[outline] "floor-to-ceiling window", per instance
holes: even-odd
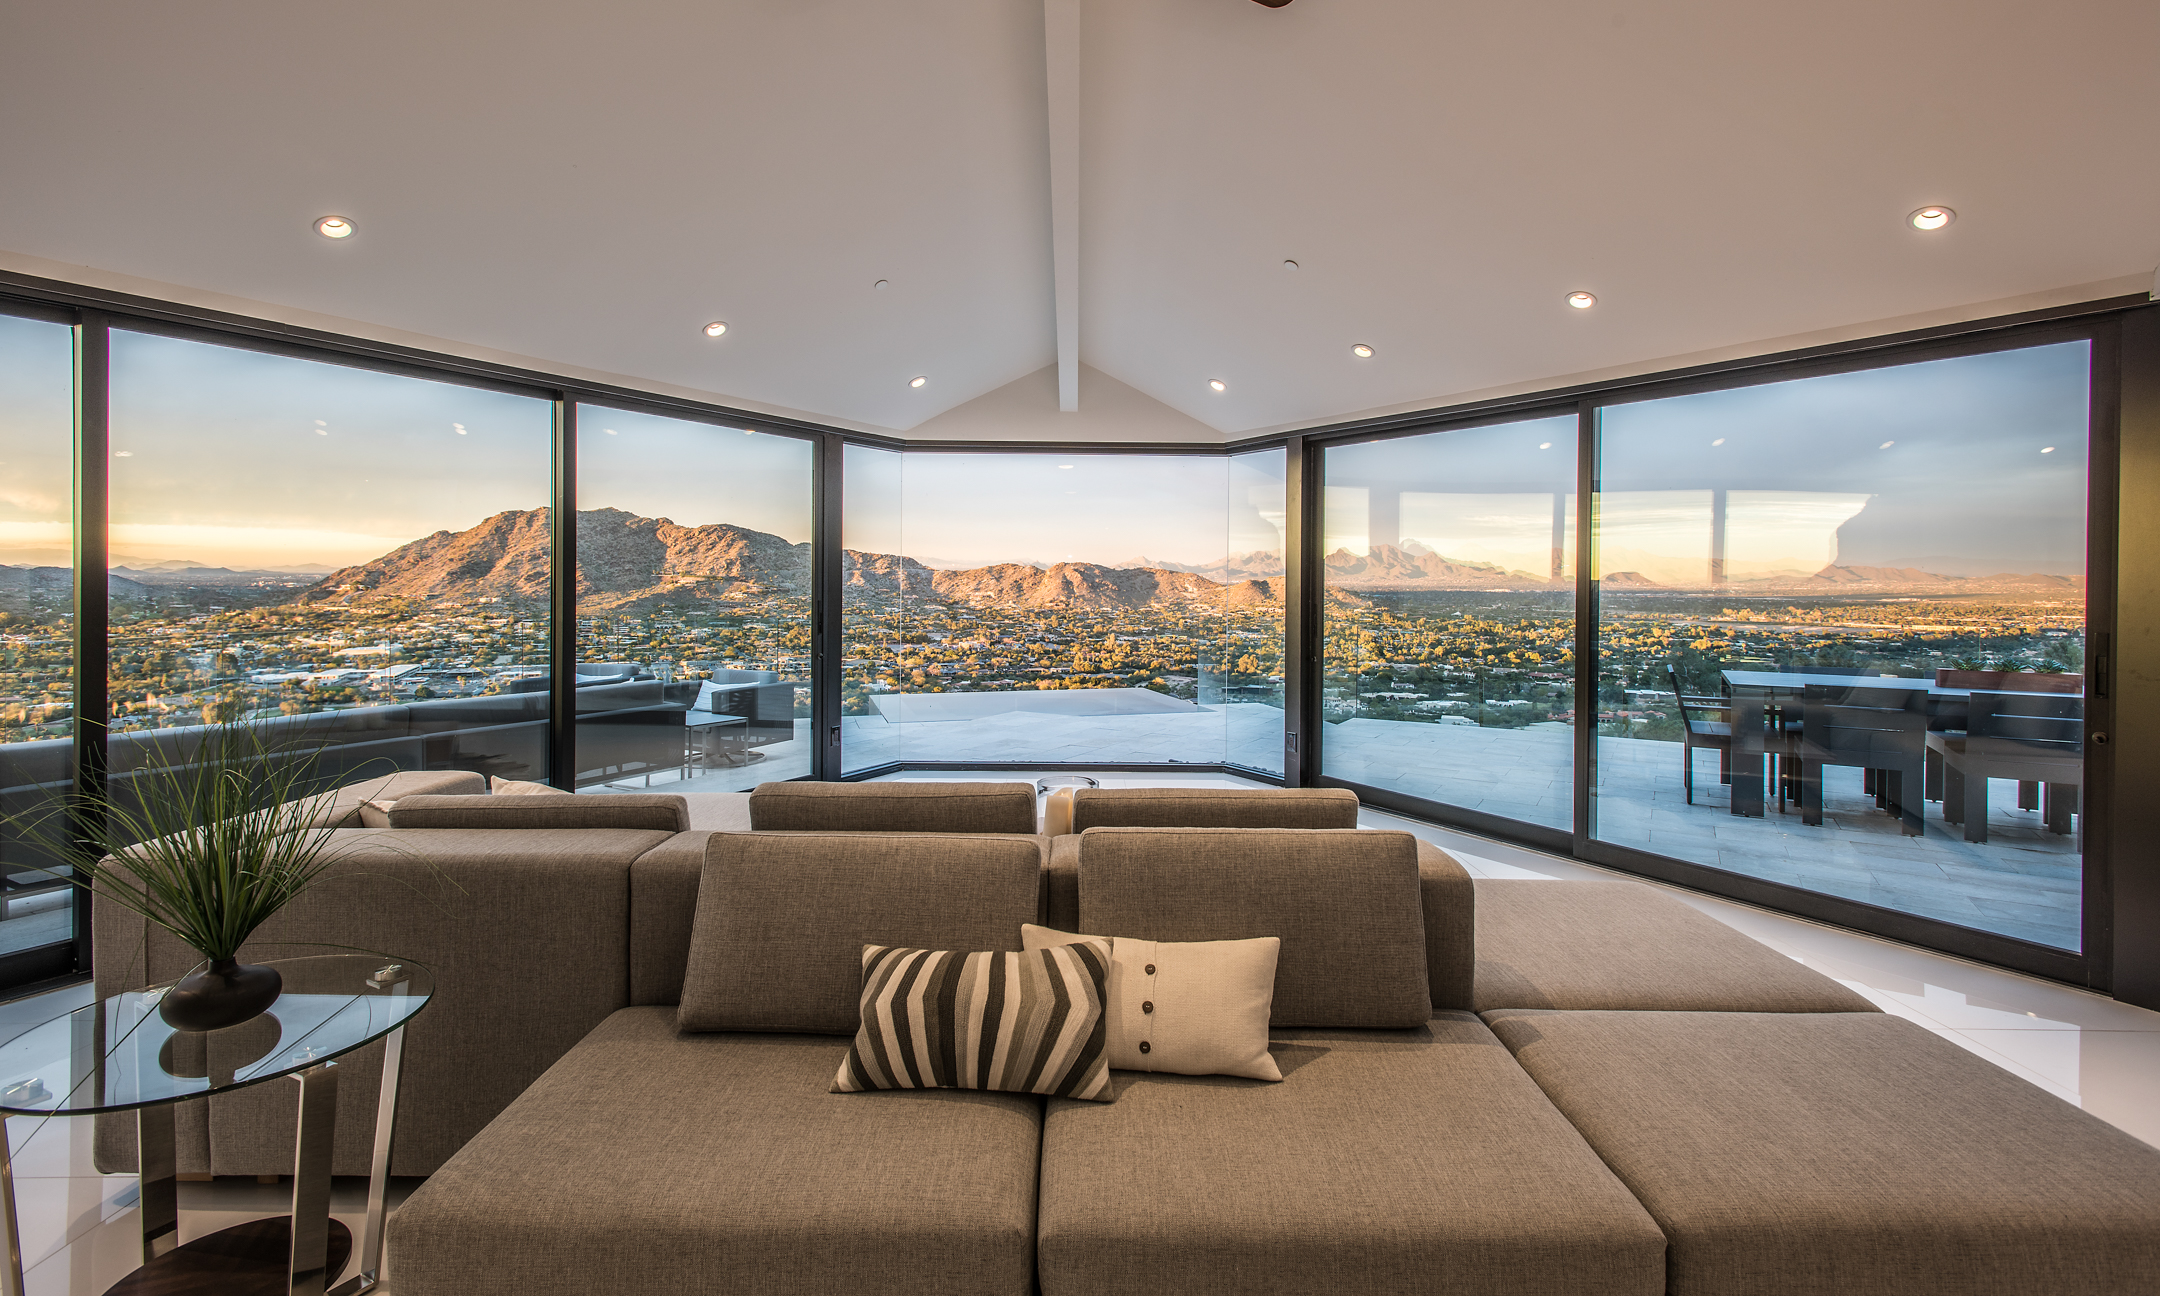
[[[399,768],[462,770],[525,781],[548,777],[545,673],[550,639],[549,515],[551,404],[533,397],[118,329],[111,334],[110,637],[111,766],[116,779],[141,766],[165,731],[230,721],[257,721],[261,733],[322,751],[325,776],[339,778]]]
[[[1203,678],[1206,696],[1225,711],[1226,764],[1277,775],[1283,773],[1284,707],[1286,672],[1286,453],[1279,448],[1228,457],[1225,559],[1217,576],[1223,583],[1224,614],[1218,651]]]
[[[813,442],[804,438],[585,405],[578,417],[577,597],[579,662],[576,782],[584,790],[727,792],[809,775],[812,480]]]
[[[1595,839],[2062,950],[2080,949],[2090,343],[2080,340],[1604,406],[1598,413],[1598,488],[1593,501],[1599,688],[1591,833]]]
[[[75,771],[72,482],[72,330],[60,323],[0,314],[0,813],[35,816],[72,788]],[[17,829],[0,831],[0,906],[0,957],[69,941],[75,936],[73,892],[64,877],[45,870],[66,866],[23,840]]]
[[[1324,579],[1325,667],[1322,681],[1322,771],[1328,776],[1498,818],[1566,830],[1572,817],[1575,605],[1572,524],[1575,508],[1577,418],[1573,413],[1332,446],[1325,453]]]
[[[1230,692],[1241,661],[1256,690],[1264,684],[1265,647],[1281,622],[1281,580],[1233,565],[1229,459],[1219,455],[884,452],[860,449],[848,456],[844,741],[850,770],[894,760],[910,762],[1223,763],[1236,731],[1245,746],[1280,746],[1280,708]],[[1247,465],[1236,530],[1262,554],[1268,546],[1263,464]],[[1254,634],[1256,650],[1221,661],[1231,635]]]

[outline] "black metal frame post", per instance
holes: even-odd
[[[2088,773],[2089,792],[2101,792],[2096,819],[2106,816],[2106,875],[2112,930],[2106,934],[2109,989],[2120,1000],[2160,1010],[2160,800],[2152,791],[2160,782],[2160,745],[2124,736],[2160,733],[2160,508],[2121,507],[2116,527],[2115,620],[2109,642],[2088,650],[2088,667],[2109,695],[2113,728],[2089,731],[2087,756],[2105,769]],[[2119,478],[2113,483],[2120,501],[2160,500],[2160,306],[2151,306],[2122,316],[2119,337]],[[2088,866],[2100,852],[2088,841]]]
[[[109,769],[109,619],[110,337],[108,321],[100,312],[81,311],[74,326],[74,465],[72,499],[74,553],[73,588],[73,715],[77,840],[85,852],[94,851],[102,828],[84,819],[104,797]],[[74,893],[74,972],[87,971],[92,965],[94,938],[90,892],[78,886]]]
[[[1311,787],[1320,770],[1320,688],[1324,627],[1320,564],[1314,555],[1320,547],[1323,493],[1320,452],[1302,436],[1290,436],[1285,443],[1285,608],[1283,781],[1286,787]]]
[[[577,482],[577,403],[569,393],[557,393],[554,400],[550,510],[550,650],[549,783],[558,788],[575,791],[577,620],[576,582]]]
[[[1596,746],[1600,708],[1599,687],[1597,539],[1597,507],[1599,496],[1599,410],[1587,399],[1579,406],[1577,428],[1576,511],[1574,519],[1575,604],[1573,777],[1571,822],[1574,853],[1580,856],[1594,834],[1596,803]]]
[[[844,651],[844,567],[842,542],[845,493],[845,439],[835,434],[820,435],[815,450],[813,481],[812,721],[812,779],[837,782],[844,771],[844,742],[841,693]]]

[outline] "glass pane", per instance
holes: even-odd
[[[1217,456],[899,453],[864,451],[848,457],[847,768],[906,762],[1219,763],[1227,759],[1230,707],[1245,706],[1205,683],[1231,626],[1261,625],[1280,616],[1280,584],[1229,570],[1229,464]]]
[[[901,523],[901,453],[850,444],[843,451],[843,656],[842,679],[843,772],[852,773],[900,761],[900,725],[888,721],[876,705],[876,696],[893,687],[886,682],[900,676],[899,660],[909,637],[909,594],[928,589],[929,571],[896,558],[904,551]]]
[[[577,786],[588,791],[730,792],[810,773],[810,609],[813,443],[799,438],[588,406],[579,415]]]
[[[2089,345],[2082,341],[1608,407],[1601,413],[1598,527],[1600,693],[1593,832],[1599,839],[2062,949],[2080,948],[2082,743]]]
[[[1286,453],[1280,449],[1230,456],[1226,556],[1221,572],[1212,574],[1227,584],[1221,649],[1202,675],[1203,701],[1221,705],[1226,716],[1228,764],[1280,775],[1283,770],[1286,627],[1283,591],[1286,574]]]
[[[0,808],[10,815],[36,812],[73,786],[74,720],[72,474],[72,331],[62,324],[0,316],[0,750]],[[25,843],[15,829],[0,830],[0,877],[4,877],[5,917],[0,920],[0,955],[66,941],[74,937],[72,893],[64,878],[40,870],[66,864]]]
[[[1326,632],[1321,761],[1328,776],[1561,830],[1572,818],[1573,637],[1575,612],[1572,527],[1577,419],[1571,415],[1331,447],[1325,455]]]
[[[178,339],[112,333],[111,633],[112,772],[123,779],[156,751],[184,751],[210,722],[249,721],[280,742],[322,751],[324,782],[342,782],[399,769],[463,770],[523,781],[548,777],[549,519],[551,404],[541,400]]]

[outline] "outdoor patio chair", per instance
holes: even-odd
[[[1858,767],[1875,775],[1863,785],[1878,796],[1878,803],[1900,820],[1903,834],[1914,837],[1923,834],[1924,759],[1927,748],[1927,718],[1919,695],[1906,690],[1811,684],[1803,688],[1800,732],[1796,743],[1803,824],[1821,825],[1823,816],[1822,771],[1825,766]]]
[[[1966,731],[1927,734],[1928,750],[1940,756],[1944,766],[1944,815],[1947,822],[1963,824],[1965,842],[1987,842],[1988,782],[1994,778],[2018,780],[2045,786],[2044,822],[2051,833],[2070,834],[2083,786],[2083,698],[2058,693],[1975,692],[1970,697]],[[2035,808],[2021,794],[2021,808]]]
[[[1936,670],[1934,680],[1936,688],[2011,693],[2082,694],[2085,680],[2083,674],[1975,670],[1944,668]],[[1967,723],[1963,699],[1948,699],[1930,722],[1931,733],[1962,733]],[[1931,743],[1927,756],[1926,800],[1941,801],[1946,797],[1942,753]],[[2019,783],[2019,809],[2039,809],[2040,784],[2025,779]]]
[[[1693,803],[1693,752],[1699,748],[1713,748],[1719,753],[1719,782],[1730,785],[1731,723],[1731,705],[1728,699],[1685,695],[1682,691],[1676,668],[1668,662],[1667,671],[1682,721],[1684,742],[1683,781],[1687,805]]]

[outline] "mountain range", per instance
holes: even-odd
[[[688,527],[611,508],[579,513],[577,591],[581,609],[638,610],[665,601],[741,593],[808,594],[811,568],[810,545],[725,523]],[[939,571],[904,556],[850,550],[843,553],[843,582],[875,598],[900,597],[1000,606],[1124,608],[1221,602],[1234,607],[1281,603],[1280,580],[1217,581],[1191,572],[1068,562],[1041,568],[1021,562]],[[302,602],[404,598],[466,602],[489,597],[536,602],[548,597],[549,524],[547,509],[502,512],[460,532],[439,531],[366,563],[340,569],[298,596]]]

